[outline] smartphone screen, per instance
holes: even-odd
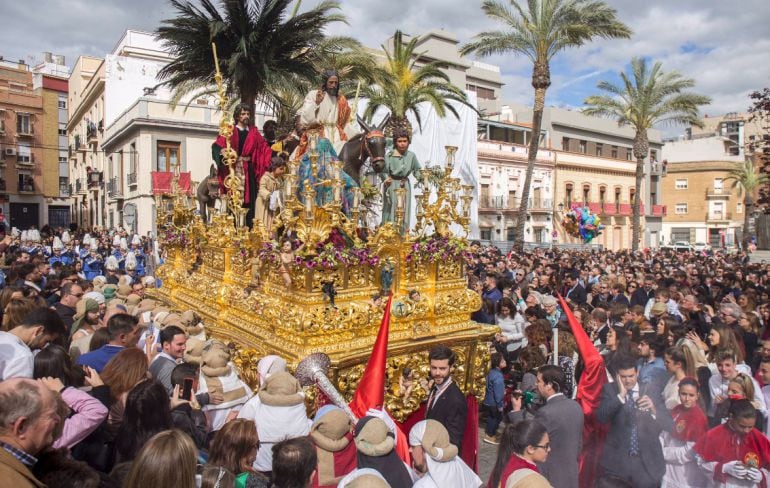
[[[192,399],[193,382],[193,378],[185,378],[183,381],[183,390],[181,395],[181,399],[189,401]]]

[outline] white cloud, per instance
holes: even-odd
[[[770,58],[770,11],[765,0],[743,0],[737,3],[718,0],[607,0],[617,10],[619,18],[631,26],[635,33],[631,40],[602,40],[560,54],[553,63],[552,84],[548,94],[548,104],[579,104],[585,93],[600,79],[605,79],[626,68],[631,56],[645,56],[661,61],[665,70],[676,69],[697,81],[697,91],[711,96],[715,102],[705,110],[711,114],[745,110],[748,104],[747,92],[770,85],[770,68],[765,61]],[[39,57],[41,52],[48,51],[66,55],[69,65],[81,54],[105,56],[127,28],[154,31],[161,20],[174,14],[166,0],[38,0],[32,9],[27,3],[3,0],[3,43],[0,52],[7,59]],[[353,36],[368,46],[379,47],[397,28],[412,35],[441,27],[455,34],[462,44],[480,31],[505,27],[486,18],[480,8],[481,0],[342,0],[343,11],[348,16],[349,26],[335,25],[330,32]],[[532,103],[531,62],[522,56],[507,55],[487,57],[484,62],[500,65],[505,84],[504,99],[521,103]],[[303,9],[316,5],[315,0],[303,0]]]

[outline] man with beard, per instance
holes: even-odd
[[[339,76],[335,70],[327,70],[323,72],[323,82],[321,87],[308,93],[299,112],[299,125],[303,130],[320,129],[320,135],[330,141],[337,154],[339,155],[346,141],[356,133],[349,123],[351,111],[350,107],[345,96],[339,93]],[[308,149],[307,134],[303,135],[295,157],[299,159]]]
[[[243,207],[248,209],[246,217],[246,225],[251,226],[254,216],[256,198],[259,181],[269,166],[272,153],[270,147],[257,129],[253,124],[251,106],[244,104],[237,106],[233,114],[235,124],[230,141],[231,148],[237,153],[238,157],[235,166],[236,172],[243,180]],[[222,151],[226,146],[225,138],[220,135],[212,146],[212,156],[217,165],[217,170],[221,194],[225,193],[224,181],[229,173],[229,169],[222,157]]]
[[[68,333],[61,319],[54,311],[44,307],[34,309],[28,313],[21,324],[6,332],[0,332],[0,382],[12,378],[33,378],[34,361],[33,351],[46,347],[48,343],[57,341]]]
[[[426,406],[426,419],[436,420],[444,426],[449,433],[451,443],[461,449],[465,429],[467,410],[467,404],[463,394],[451,378],[451,372],[456,360],[456,355],[448,346],[440,345],[433,348],[429,353],[430,371],[433,386],[430,391]]]

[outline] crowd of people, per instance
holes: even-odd
[[[308,416],[304,391],[281,357],[269,354],[258,362],[259,384],[255,389],[241,379],[227,344],[208,338],[205,326],[194,310],[174,310],[144,295],[147,289],[163,285],[151,275],[160,258],[152,240],[117,230],[92,229],[87,233],[34,228],[24,233],[13,232],[0,243],[5,262],[0,300],[0,476],[8,486],[101,487],[357,487],[430,488],[626,486],[766,486],[770,459],[768,409],[770,393],[770,265],[749,262],[743,254],[535,250],[505,255],[495,248],[472,244],[467,265],[468,287],[479,292],[482,304],[472,319],[499,330],[490,346],[491,362],[482,406],[483,442],[497,446],[497,457],[489,478],[483,481],[467,451],[478,442],[465,395],[453,379],[457,358],[449,347],[437,344],[429,352],[430,381],[420,419],[399,426],[384,410],[372,409],[355,421],[341,407],[327,404]],[[590,445],[598,446],[595,458],[588,456]]]
[[[571,486],[658,487],[766,486],[770,465],[768,408],[770,392],[770,263],[751,263],[746,254],[664,251],[618,252],[538,250],[523,254],[503,255],[496,249],[475,245],[468,271],[469,285],[479,293],[483,303],[474,320],[501,328],[495,339],[483,408],[487,414],[483,442],[499,445],[497,461],[488,486]],[[599,369],[589,371],[591,354],[601,359]],[[595,460],[585,442],[598,442]]]

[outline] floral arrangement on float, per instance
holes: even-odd
[[[423,263],[427,262],[430,263],[460,259],[468,259],[471,257],[467,240],[452,236],[442,236],[435,234],[420,239],[414,242],[405,259],[407,263],[419,262]]]
[[[292,242],[292,250],[295,254],[294,262],[295,266],[311,269],[332,269],[347,266],[358,266],[362,265],[375,266],[379,265],[381,259],[367,247],[363,246],[355,247],[342,233],[335,229],[330,235],[328,239],[317,246],[312,251],[304,249],[297,241]],[[261,261],[271,263],[280,263],[281,244],[273,241],[263,243],[258,255]]]

